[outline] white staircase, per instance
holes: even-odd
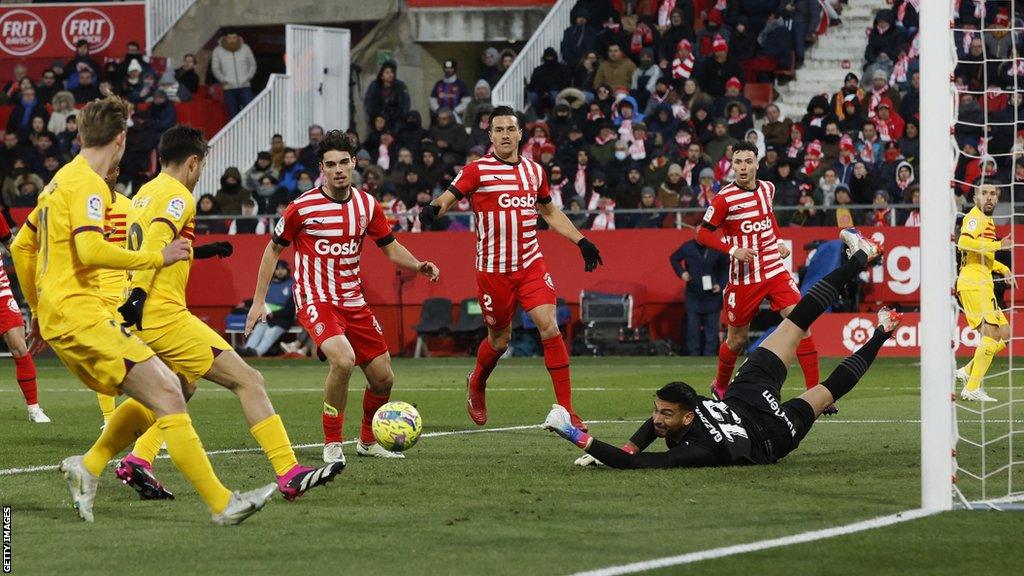
[[[842,26],[830,27],[827,34],[820,37],[815,45],[806,52],[804,66],[798,70],[796,79],[783,86],[776,87],[779,94],[777,102],[789,118],[798,119],[805,114],[807,104],[814,95],[825,93],[830,96],[841,88],[845,75],[851,71],[862,78],[863,56],[867,43],[867,31],[873,24],[875,14],[880,9],[889,7],[887,0],[851,0],[842,14]]]

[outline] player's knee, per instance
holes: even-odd
[[[368,384],[372,393],[380,395],[390,393],[394,382],[394,374],[390,367],[387,371],[368,380]]]
[[[510,333],[501,333],[499,334],[493,334],[488,337],[490,345],[497,351],[503,351],[509,346],[510,340]]]
[[[1008,342],[1010,338],[1010,328],[1008,324],[1005,324],[998,327],[997,333],[998,339],[1004,342]]]
[[[193,397],[197,389],[195,382],[189,382],[182,380],[181,383],[181,389],[183,398],[187,402]]]
[[[737,334],[727,337],[727,346],[734,352],[740,352],[746,347],[749,341],[749,336],[745,334],[741,335]]]
[[[353,371],[355,364],[355,359],[354,355],[345,351],[336,349],[330,351],[324,350],[325,355],[332,370],[340,371],[347,374]]]
[[[9,345],[9,350],[14,358],[20,358],[24,357],[28,355],[28,349],[26,344],[23,340],[19,341],[15,341],[13,345]]]
[[[165,374],[162,370],[154,380],[153,385],[157,392],[158,396],[158,406],[153,408],[156,411],[162,411],[168,413],[176,413],[185,411],[185,393],[179,380],[172,374],[168,370]]]

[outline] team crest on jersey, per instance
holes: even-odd
[[[20,309],[16,301],[12,298],[8,298],[7,305],[11,312],[18,314],[20,314]]]
[[[550,274],[551,273],[545,273],[543,279],[545,283],[550,289],[554,290],[553,280]]]
[[[365,215],[361,215],[359,219],[359,228],[361,232],[366,230],[367,224],[367,218]]]
[[[151,201],[151,197],[147,196],[140,197],[136,197],[133,203],[133,207],[137,209],[143,209],[147,207]]]
[[[185,209],[185,204],[183,200],[179,198],[173,198],[169,203],[166,212],[169,215],[175,220],[179,220],[181,219]]]
[[[92,220],[100,221],[104,220],[104,211],[102,199],[99,195],[91,195],[87,200],[87,217]]]
[[[325,329],[324,323],[320,322],[315,325],[314,330],[316,336],[318,336],[322,335]]]
[[[735,321],[735,314],[731,311],[728,312],[728,317],[729,321]]]
[[[285,220],[282,216],[276,223],[274,231],[275,235],[280,236],[284,234],[285,228]]]

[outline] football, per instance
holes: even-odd
[[[405,402],[393,401],[385,404],[378,409],[373,418],[372,429],[376,441],[387,450],[398,452],[407,450],[416,444],[422,430],[422,420],[420,414],[414,406]]]

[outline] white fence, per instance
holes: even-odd
[[[221,131],[210,140],[210,147],[203,175],[195,191],[197,198],[202,193],[214,193],[219,187],[219,178],[228,167],[234,166],[243,172],[254,163],[259,150],[268,149],[272,136],[277,133],[284,135],[283,124],[288,124],[269,121],[269,119],[283,119],[288,117],[292,92],[293,80],[289,75],[272,74],[265,89],[256,96],[246,109],[233,118]]]
[[[576,0],[558,0],[514,61],[492,90],[492,101],[495,106],[508,105],[520,111],[526,108],[526,86],[535,67],[541,64],[544,50],[550,46],[558,51],[565,29],[571,24],[570,13]]]
[[[146,0],[146,17],[147,53],[151,54],[154,47],[197,0]]]
[[[219,178],[228,167],[234,166],[243,172],[255,162],[258,152],[269,149],[271,138],[274,134],[281,134],[287,146],[300,147],[306,144],[308,126],[319,123],[325,130],[347,128],[349,120],[349,87],[350,35],[349,30],[288,25],[286,29],[286,50],[287,74],[271,74],[266,88],[218,133],[210,139],[211,147],[203,176],[195,190],[196,198],[205,193],[214,193],[219,187]]]

